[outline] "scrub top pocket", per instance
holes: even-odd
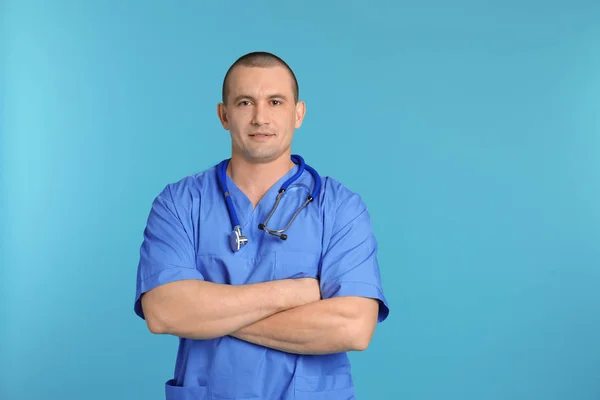
[[[208,387],[204,386],[177,386],[173,378],[165,383],[166,400],[210,400],[210,396],[209,392]]]
[[[283,279],[316,278],[318,278],[319,274],[320,255],[318,254],[307,252],[277,252],[275,256],[275,268],[274,275],[276,280]]]
[[[318,376],[298,376],[294,378],[294,400],[356,400],[355,388],[352,377],[350,373],[341,373],[341,374]]]
[[[253,257],[246,257],[228,252],[220,254],[206,254],[197,256],[197,267],[208,281],[221,284],[239,285],[266,282],[272,280],[273,272],[275,268],[275,254],[264,254]]]

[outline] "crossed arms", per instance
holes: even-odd
[[[141,299],[147,325],[150,331],[157,334],[167,334],[194,339],[207,339],[229,335],[245,341],[286,352],[300,354],[326,354],[350,351],[361,351],[367,348],[376,326],[379,306],[377,300],[360,297],[339,297],[322,300],[317,279],[304,278],[300,279],[288,279],[252,284],[234,286],[197,280],[182,280],[161,285],[147,292]]]

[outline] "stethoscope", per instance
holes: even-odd
[[[321,180],[319,175],[313,168],[306,164],[303,158],[298,155],[292,155],[291,159],[298,167],[297,172],[284,183],[279,190],[274,206],[264,222],[258,225],[258,228],[265,231],[270,234],[278,237],[282,240],[287,240],[288,236],[283,232],[287,230],[300,212],[317,197],[321,187]],[[307,198],[294,214],[285,228],[278,230],[274,230],[267,227],[268,222],[274,213],[288,187],[301,176],[304,170],[309,170],[315,181],[315,185],[312,193]],[[242,247],[248,243],[248,238],[242,234],[241,228],[231,196],[228,190],[226,172],[230,160],[226,159],[219,163],[217,167],[217,178],[225,199],[233,229],[230,238],[230,246],[233,252],[239,251]]]

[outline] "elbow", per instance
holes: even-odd
[[[364,318],[359,317],[352,320],[350,324],[353,328],[346,330],[351,333],[349,336],[349,342],[348,344],[351,351],[365,351],[369,346],[371,342],[372,338],[374,334],[376,323],[370,318]]]
[[[366,351],[370,343],[370,338],[359,338],[361,339],[357,341],[355,345],[355,351]]]
[[[146,315],[146,324],[149,331],[154,334],[166,334],[168,330],[167,331],[166,325],[163,321],[156,317],[156,316],[149,313],[149,314]]]
[[[168,310],[161,307],[146,307],[144,313],[145,319],[148,330],[153,334],[160,335],[173,335],[178,337],[202,340],[203,339],[210,339],[223,335],[214,334],[206,329],[204,331],[201,329],[194,329],[193,331],[189,321],[189,316],[187,321],[183,319],[183,315],[174,314]]]
[[[151,333],[156,334],[164,334],[168,333],[168,324],[156,303],[151,302],[146,295],[142,299],[142,307],[147,328]]]
[[[350,346],[353,351],[365,351],[369,346],[375,331],[378,320],[378,303],[370,299],[361,299],[361,304],[364,307],[356,307],[358,311],[354,315],[352,319],[351,326],[354,328],[349,331],[352,332],[350,343]]]
[[[154,334],[159,335],[173,335],[182,338],[186,338],[200,340],[212,339],[224,335],[207,330],[204,331],[200,329],[192,330],[188,324],[182,322],[178,322],[171,319],[166,319],[155,316],[152,316],[146,319],[146,323],[149,331]]]
[[[372,335],[371,335],[363,330],[363,332],[359,332],[353,336],[350,345],[350,351],[365,351],[368,347],[371,341]]]
[[[145,315],[146,324],[149,331],[154,334],[164,334],[168,333],[167,323],[155,312],[146,312]]]

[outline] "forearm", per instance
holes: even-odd
[[[295,294],[296,286],[293,281],[277,281],[235,286],[195,280],[187,280],[164,285],[146,294],[142,300],[144,307],[148,309],[147,316],[148,327],[155,333],[170,334],[180,337],[196,339],[206,339],[223,336],[278,312],[305,303],[301,297]]]
[[[243,328],[231,335],[245,341],[286,352],[298,354],[328,354],[356,350],[364,350],[372,334],[371,324],[365,321],[364,315],[357,311],[364,307],[364,299],[346,297],[322,300],[314,302],[278,313]]]

